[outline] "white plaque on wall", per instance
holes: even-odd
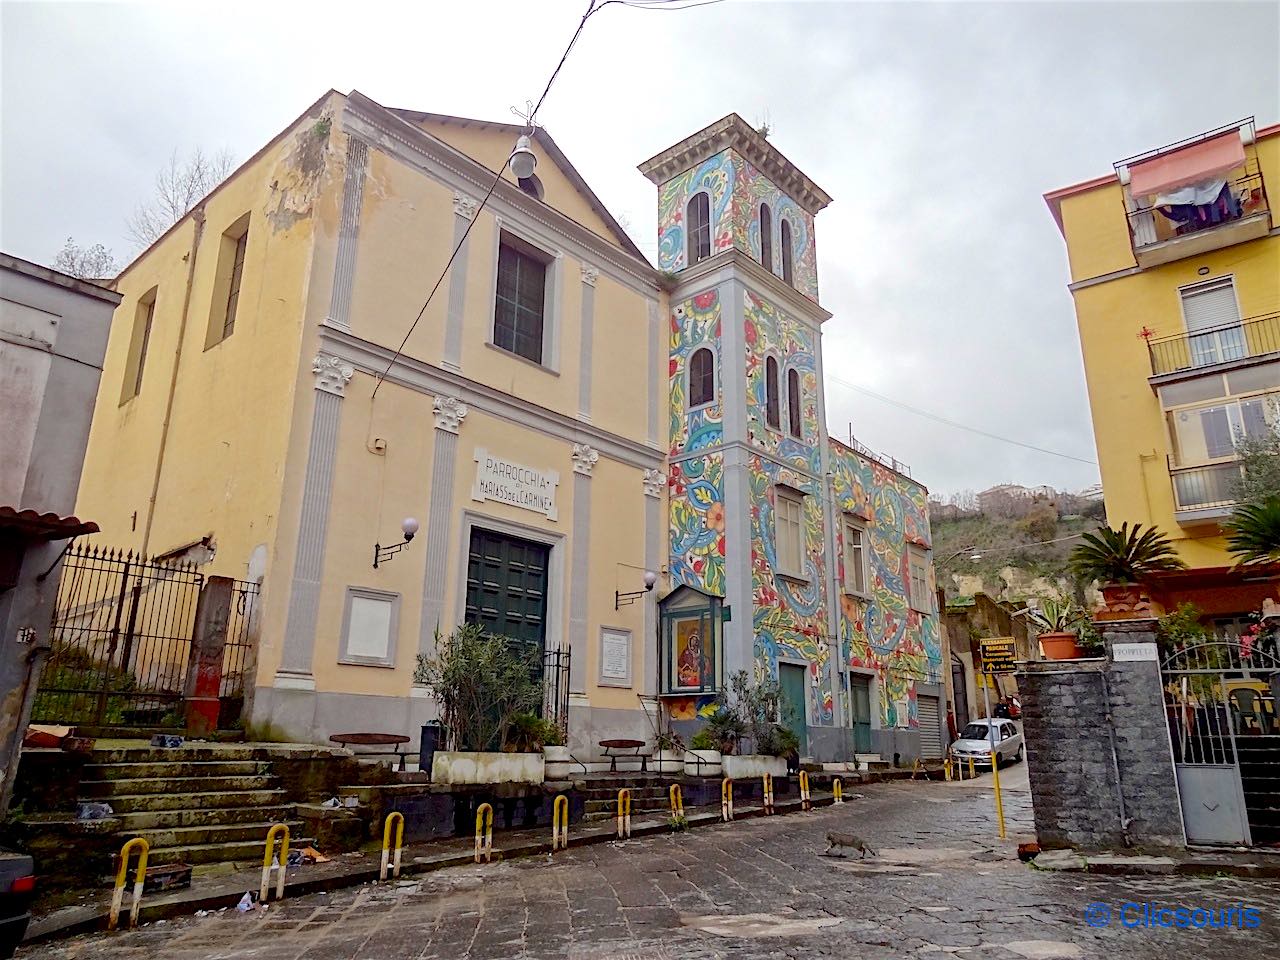
[[[1128,643],[1114,643],[1112,649],[1112,660],[1118,662],[1147,661],[1154,661],[1158,660],[1157,645],[1151,642],[1132,642]]]
[[[480,502],[493,500],[542,514],[554,522],[558,518],[555,496],[559,478],[558,471],[540,471],[499,457],[482,448],[475,448],[474,457],[477,466],[471,499]]]
[[[607,685],[629,686],[631,678],[631,636],[629,632],[604,628],[601,635],[600,681]]]

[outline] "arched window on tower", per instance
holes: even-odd
[[[778,366],[777,361],[772,357],[767,357],[766,362],[766,421],[768,426],[780,431],[780,408]]]
[[[799,375],[797,370],[791,368],[787,375],[789,430],[792,437],[801,439],[802,435],[801,400]]]
[[[773,271],[772,231],[772,217],[770,209],[767,204],[762,203],[759,209],[759,221],[761,262],[763,266],[771,272]]]
[[[715,395],[714,355],[710,349],[704,347],[695,351],[690,359],[689,370],[688,404],[690,408],[712,403]]]
[[[785,218],[781,221],[780,230],[780,236],[782,263],[782,278],[788,283],[793,283],[793,258],[792,233],[789,221]]]
[[[711,256],[711,230],[709,204],[709,195],[705,192],[700,192],[689,200],[686,210],[687,248],[687,266],[691,266]]]

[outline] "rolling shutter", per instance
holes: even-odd
[[[921,754],[924,759],[937,759],[943,757],[943,747],[941,733],[941,722],[938,697],[920,695],[917,699],[918,717],[921,748]]]
[[[1238,323],[1240,319],[1232,278],[1225,278],[1181,290],[1183,308],[1187,332],[1195,332]]]

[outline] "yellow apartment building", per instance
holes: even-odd
[[[1224,629],[1277,594],[1278,577],[1235,571],[1220,526],[1233,508],[1233,485],[1240,475],[1235,438],[1280,429],[1280,235],[1268,198],[1280,182],[1280,124],[1259,130],[1251,118],[1119,161],[1106,176],[1048,193],[1044,198],[1065,240],[1108,520],[1154,526],[1170,537],[1190,569],[1158,578],[1153,598],[1167,609],[1189,600]]]

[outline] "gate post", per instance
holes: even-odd
[[[223,669],[223,656],[227,635],[234,585],[232,577],[209,576],[201,589],[197,606],[184,693],[186,708],[186,731],[189,736],[206,735],[217,730],[220,706],[219,698]]]

